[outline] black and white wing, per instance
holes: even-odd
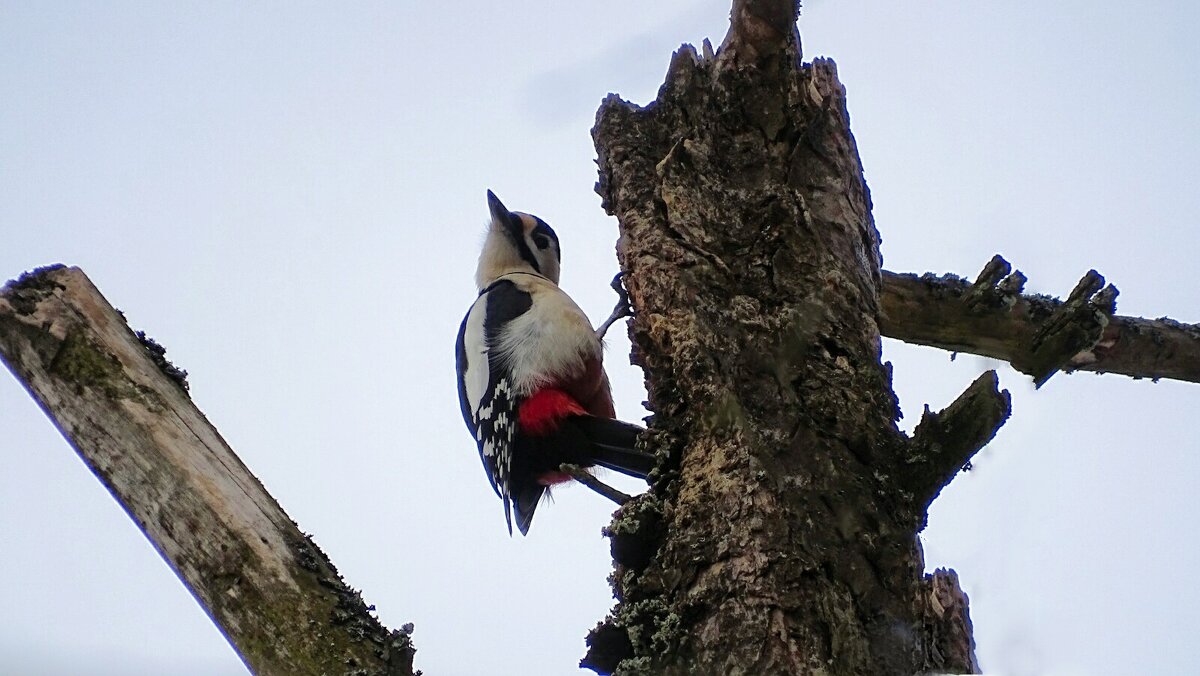
[[[460,402],[464,419],[476,440],[484,467],[493,488],[502,500],[510,535],[512,528],[510,476],[520,400],[514,391],[512,379],[494,347],[504,326],[529,310],[532,304],[531,296],[517,287],[513,282],[501,279],[484,289],[463,320],[457,339],[457,363]]]

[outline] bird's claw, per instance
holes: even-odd
[[[628,293],[623,283],[624,271],[617,273],[610,284],[611,288],[618,294],[619,298],[617,303],[613,311],[610,315],[596,331],[597,338],[602,339],[611,325],[620,319],[632,316],[633,312]]]

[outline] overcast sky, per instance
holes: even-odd
[[[317,541],[391,628],[414,621],[418,666],[431,675],[571,674],[584,651],[583,637],[611,606],[607,542],[599,536],[612,506],[584,489],[566,489],[538,513],[529,538],[510,537],[458,411],[452,342],[462,315],[474,298],[473,273],[491,187],[509,207],[542,215],[563,240],[564,286],[596,320],[610,310],[616,224],[599,210],[590,129],[598,103],[610,91],[642,104],[653,98],[674,48],[724,36],[729,2],[610,0],[604,3],[378,3],[57,3],[0,1],[0,281],[51,261],[79,265],[131,322],[159,340],[190,375],[193,399],[294,519]],[[800,21],[806,59],[825,54],[838,61],[889,270],[975,273],[998,251],[1029,275],[1029,290],[1063,296],[1093,266],[1120,288],[1119,313],[1200,321],[1195,279],[1200,205],[1200,5],[1188,2],[810,2]],[[969,595],[980,662],[988,674],[1200,673],[1198,584],[1199,385],[1082,374],[1056,377],[1036,393],[1028,379],[999,364],[1002,384],[1013,392],[1013,418],[937,502],[924,537],[928,567],[955,567]],[[0,374],[0,673],[243,675],[244,667],[182,585],[13,378]],[[939,409],[994,362],[887,342],[908,430],[926,402]],[[607,351],[620,414],[637,420],[644,392],[621,329]]]

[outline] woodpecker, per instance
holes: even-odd
[[[509,211],[489,189],[487,196],[491,216],[475,276],[479,294],[460,325],[456,347],[458,388],[463,417],[476,442],[489,482],[502,501],[510,535],[514,513],[519,532],[526,535],[538,503],[551,486],[573,479],[562,465],[586,468],[598,465],[643,479],[653,466],[653,456],[633,448],[641,427],[616,420],[609,381],[602,364],[602,331],[596,331],[578,305],[558,286],[561,256],[558,236],[544,220],[529,214]],[[579,478],[594,482],[587,474]]]

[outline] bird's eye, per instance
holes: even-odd
[[[535,244],[539,250],[544,250],[550,247],[550,239],[543,235],[537,234],[539,235],[534,235],[533,239]]]

